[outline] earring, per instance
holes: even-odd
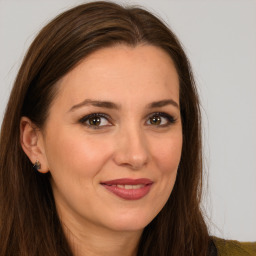
[[[33,166],[33,167],[37,172],[40,168],[41,170],[41,164],[37,159]]]

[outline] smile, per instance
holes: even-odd
[[[153,183],[151,180],[142,178],[144,179],[120,179],[102,182],[101,185],[105,187],[108,191],[123,199],[128,200],[137,200],[142,198],[147,195],[151,188]]]
[[[130,189],[138,189],[143,187],[147,185],[139,184],[137,185],[108,185],[111,186],[115,186],[119,188]]]

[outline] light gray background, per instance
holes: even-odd
[[[209,217],[209,226],[212,234],[226,238],[244,241],[256,241],[256,99],[256,0],[204,0],[199,1],[191,0],[161,0],[121,1],[116,2],[139,4],[153,11],[168,23],[180,39],[191,61],[201,97],[203,113],[205,169],[208,174],[205,178],[206,182],[205,198],[202,206]],[[76,4],[82,3],[85,1],[59,0],[48,1],[36,0],[0,0],[0,125],[11,87],[22,59],[29,45],[41,27],[57,14]]]

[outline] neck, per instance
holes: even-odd
[[[116,256],[136,256],[138,248],[139,241],[143,230],[137,231],[115,231],[111,230],[101,227],[97,227],[92,225],[89,227],[88,225],[84,226],[79,222],[79,225],[74,225],[74,223],[62,223],[65,234],[69,243],[74,256],[99,256],[103,255]]]

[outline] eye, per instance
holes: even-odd
[[[79,122],[89,127],[90,128],[98,129],[105,126],[110,126],[113,124],[108,120],[110,119],[106,114],[100,113],[95,113],[88,115],[79,120]]]
[[[170,115],[166,113],[153,113],[148,119],[146,123],[148,125],[158,126],[162,126],[163,127],[168,126],[174,123],[175,121],[175,119]]]

